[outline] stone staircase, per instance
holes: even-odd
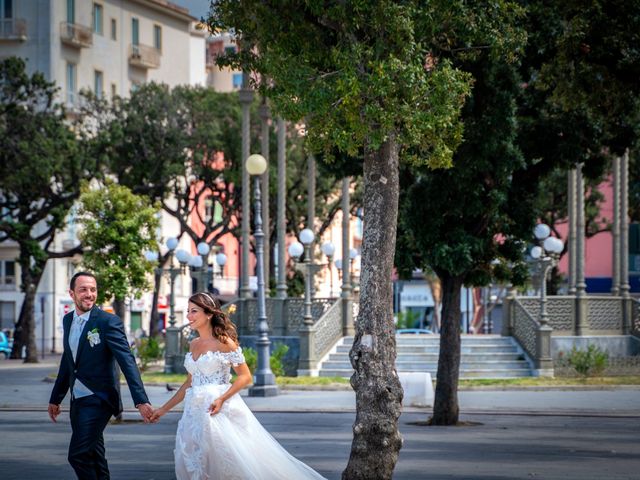
[[[524,377],[533,375],[521,349],[512,337],[502,337],[498,335],[462,335],[461,352],[460,378],[505,378]],[[396,367],[399,372],[429,372],[434,380],[437,372],[440,339],[439,335],[398,335],[397,340],[397,354]],[[322,361],[319,371],[319,376],[337,376],[348,377],[352,375],[353,371],[350,364],[348,353],[353,342],[353,337],[342,337],[334,347],[330,354]]]

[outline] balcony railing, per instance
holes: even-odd
[[[80,25],[67,22],[61,22],[60,29],[61,41],[67,45],[78,48],[83,48],[90,47],[93,43],[93,33],[90,28]]]
[[[27,27],[25,19],[8,18],[4,18],[0,20],[0,41],[25,41],[27,38]]]
[[[160,65],[160,51],[155,48],[149,46],[138,44],[131,44],[129,52],[129,65],[147,69],[150,68],[158,68]]]

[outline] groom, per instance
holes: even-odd
[[[117,385],[119,381],[115,372],[115,361],[117,361],[127,381],[134,403],[147,424],[153,412],[146,394],[133,356],[130,350],[122,322],[119,317],[103,311],[95,306],[97,295],[97,283],[94,275],[87,272],[78,272],[71,278],[69,293],[75,305],[75,311],[63,316],[63,341],[64,349],[57,378],[49,401],[48,413],[54,423],[60,412],[60,405],[67,392],[71,390],[70,418],[72,430],[68,459],[80,480],[110,478],[104,447],[103,432],[111,416],[122,412],[122,404]]]

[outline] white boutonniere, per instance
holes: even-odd
[[[98,328],[94,328],[93,330],[89,331],[87,335],[87,339],[89,342],[91,347],[93,347],[96,345],[100,343],[100,339],[99,330]]]

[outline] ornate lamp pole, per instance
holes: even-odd
[[[175,282],[177,275],[183,272],[186,266],[191,260],[189,253],[182,249],[176,250],[179,242],[177,238],[171,236],[166,243],[166,247],[169,252],[169,268],[156,267],[160,272],[168,274],[170,283],[170,289],[169,304],[170,308],[169,321],[169,325],[166,329],[165,365],[164,370],[165,373],[174,373],[173,359],[179,352],[179,336],[180,328],[175,326],[176,322],[175,309]],[[157,262],[159,257],[158,252],[153,252],[149,251],[144,254],[146,259],[151,262]],[[173,265],[174,256],[178,259],[180,265],[177,269]]]
[[[208,291],[208,278],[209,264],[208,257],[211,249],[208,243],[204,242],[200,242],[197,246],[197,250],[199,257],[194,257],[200,259],[195,262],[200,266],[199,284],[197,290],[202,291]]]
[[[328,261],[327,265],[329,270],[330,284],[330,292],[329,297],[333,298],[333,281],[332,266],[332,262],[333,256],[335,252],[335,247],[333,243],[329,242],[324,242],[321,247],[323,254],[327,256]]]
[[[305,325],[309,326],[313,324],[312,307],[313,270],[314,267],[311,256],[311,246],[314,240],[315,235],[311,229],[305,228],[300,232],[299,239],[304,246],[305,254],[305,259],[304,261],[306,269],[305,288],[305,301],[304,303],[305,307],[303,320]]]
[[[560,239],[550,236],[550,228],[545,224],[538,224],[534,230],[535,237],[542,246],[534,246],[531,250],[530,254],[532,258],[538,261],[538,266],[540,274],[540,325],[546,328],[548,321],[546,287],[546,280],[551,269],[556,266],[559,258],[559,254],[562,252],[564,245]]]
[[[248,173],[254,176],[254,198],[255,202],[254,213],[254,234],[256,245],[256,263],[258,316],[257,329],[258,339],[256,343],[258,358],[258,362],[254,384],[249,390],[249,396],[276,396],[278,392],[274,375],[270,368],[269,359],[269,350],[270,342],[268,336],[268,326],[266,314],[264,268],[264,234],[262,228],[262,211],[260,185],[260,176],[266,171],[267,165],[266,159],[262,155],[254,154],[248,157],[245,166]]]
[[[225,265],[227,261],[227,257],[224,253],[220,252],[216,254],[215,261],[218,266],[219,266],[220,272],[220,277],[223,278],[223,270]],[[212,281],[211,285],[213,291],[214,287],[214,281],[215,275],[216,274],[212,275]]]

